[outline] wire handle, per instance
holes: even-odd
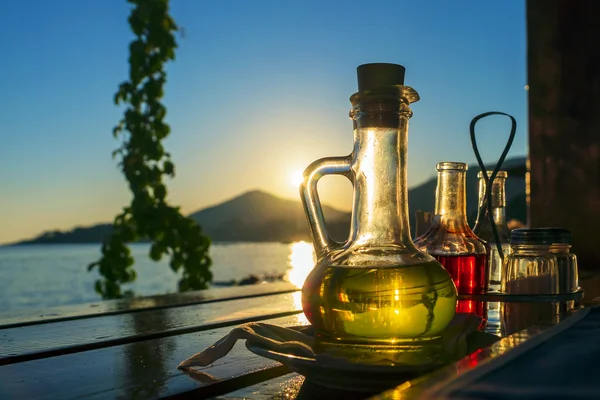
[[[470,124],[470,136],[471,142],[478,164],[481,169],[485,184],[485,198],[487,202],[487,209],[493,234],[497,249],[502,261],[504,261],[504,256],[497,229],[493,216],[493,211],[491,198],[492,196],[490,181],[493,183],[497,174],[501,168],[504,161],[512,145],[516,132],[517,123],[514,117],[506,113],[502,112],[491,111],[491,112],[482,113],[473,118]],[[511,129],[507,143],[490,177],[488,177],[486,168],[481,158],[477,145],[475,134],[475,125],[479,120],[492,115],[501,115],[509,117],[512,123]]]

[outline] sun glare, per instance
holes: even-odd
[[[298,242],[295,242],[290,245],[290,253],[288,257],[289,268],[286,275],[286,280],[300,288],[302,287],[306,278],[315,265],[315,253],[312,244],[302,241]]]
[[[315,264],[316,259],[314,250],[312,244],[302,241],[298,242],[295,242],[290,245],[290,253],[288,257],[288,262],[289,268],[286,274],[285,279],[299,288],[302,288],[305,280]],[[298,291],[292,294],[292,298],[294,306],[297,310],[302,310],[302,305],[301,292]],[[303,325],[309,323],[305,315],[302,313],[297,315],[297,323]]]
[[[303,171],[294,171],[290,176],[290,180],[291,184],[295,186],[295,187],[299,187],[302,183],[304,179],[303,176]]]

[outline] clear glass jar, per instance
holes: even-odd
[[[501,287],[501,292],[509,294],[560,294],[560,288],[559,284],[560,280],[557,257],[550,250],[551,244],[511,244],[511,252],[505,260],[505,273],[502,280]]]
[[[571,234],[568,230],[560,228],[546,228],[551,230],[554,235],[553,242],[550,247],[550,252],[557,257],[558,266],[560,277],[560,293],[574,293],[579,289],[578,270],[577,258],[575,254],[571,253]]]
[[[541,228],[533,229],[516,229],[511,232],[511,253],[505,258],[504,267],[505,272],[502,277],[501,288],[502,293],[514,295],[549,295],[561,293],[561,277],[557,255],[551,250],[553,243],[554,235],[550,230]],[[506,335],[525,328],[540,321],[549,322],[556,318],[560,311],[560,304],[556,302],[541,303],[513,302],[503,302],[501,308],[503,330]]]
[[[317,264],[306,279],[302,292],[304,314],[314,327],[319,348],[334,353],[339,349],[365,350],[375,356],[374,346],[390,349],[408,343],[412,344],[437,339],[454,316],[456,303],[456,289],[448,273],[434,258],[416,249],[410,237],[407,194],[407,146],[408,122],[412,114],[408,104],[418,100],[418,95],[412,88],[403,85],[404,67],[391,64],[369,64],[358,67],[359,91],[351,97],[353,109],[350,114],[354,128],[354,150],[349,156],[325,158],[314,162],[306,169],[300,191],[317,257]],[[334,242],[328,234],[317,192],[317,181],[326,174],[339,174],[348,177],[354,185],[351,230],[348,240],[343,243]],[[395,357],[402,354],[395,349],[386,356]]]
[[[550,252],[554,254],[557,258],[559,274],[560,293],[575,293],[579,288],[577,256],[571,252],[571,234],[568,230],[560,228],[547,228],[554,233],[553,242],[550,247]],[[568,301],[560,305],[561,312],[575,308],[575,301]]]
[[[487,243],[476,236],[468,224],[466,214],[466,172],[468,167],[465,163],[455,162],[441,162],[436,165],[438,176],[435,209],[431,228],[414,242],[417,248],[435,257],[451,275],[459,294],[476,294],[483,293],[487,290],[489,279],[489,247]],[[460,300],[457,303],[457,312],[473,313],[487,320],[486,304],[480,301]]]

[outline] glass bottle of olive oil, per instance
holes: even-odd
[[[454,316],[456,304],[456,288],[449,274],[432,256],[417,250],[411,239],[408,215],[407,180],[407,146],[408,122],[412,114],[409,105],[419,99],[417,92],[404,84],[404,67],[394,64],[366,64],[358,67],[358,92],[351,97],[352,109],[350,113],[354,129],[354,147],[350,156],[325,158],[314,162],[305,170],[303,183],[300,190],[317,256],[317,264],[306,280],[302,293],[304,313],[314,326],[319,345],[326,350],[344,345],[359,348],[363,346],[383,346],[390,349],[437,339]],[[353,208],[350,233],[347,241],[343,243],[334,242],[328,234],[317,191],[317,181],[326,174],[338,174],[346,176],[353,184]]]

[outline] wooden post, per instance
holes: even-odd
[[[527,0],[528,68],[529,102],[529,164],[530,168],[529,207],[529,223],[531,227],[561,226],[571,230],[573,235],[573,250],[578,256],[580,268],[600,272],[600,52],[599,48],[600,32],[600,1],[590,0]]]

